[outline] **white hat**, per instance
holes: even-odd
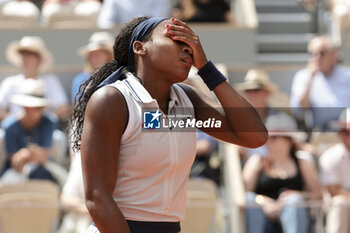
[[[295,120],[292,117],[285,113],[277,113],[279,114],[275,114],[268,117],[266,123],[266,127],[270,136],[284,136],[292,138],[293,140],[297,142],[301,142],[306,140],[306,133],[301,131],[297,128],[297,124]]]
[[[46,71],[51,67],[53,62],[53,58],[51,54],[47,48],[44,42],[40,37],[34,36],[25,36],[19,41],[14,41],[9,44],[6,50],[6,58],[7,58],[9,62],[18,67],[22,66],[22,59],[20,53],[20,51],[29,51],[34,52],[39,54],[42,60],[40,67],[40,71]]]
[[[277,90],[277,86],[271,82],[269,77],[265,71],[258,69],[250,69],[247,73],[245,77],[243,82],[237,85],[237,89],[242,91],[258,89],[264,89],[268,90],[272,93],[276,91]]]
[[[33,107],[31,108],[40,107],[45,107],[49,105],[51,103],[46,99],[44,97],[44,85],[42,81],[41,80],[31,79],[25,79],[19,88],[19,93],[21,94],[13,95],[9,100],[13,103],[23,107]]]
[[[78,50],[79,53],[82,57],[86,57],[90,52],[98,50],[103,49],[112,54],[113,56],[113,48],[114,40],[112,36],[107,32],[96,32],[92,34],[87,45],[83,47]]]

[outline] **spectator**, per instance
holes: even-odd
[[[44,95],[47,100],[50,101],[50,105],[45,110],[46,113],[58,118],[60,125],[64,125],[70,112],[70,108],[68,104],[68,99],[64,89],[57,76],[50,73],[44,73],[51,67],[53,59],[51,54],[46,47],[44,42],[40,37],[32,36],[24,36],[21,40],[10,43],[6,51],[6,56],[10,63],[21,68],[22,72],[19,74],[7,77],[3,80],[0,86],[0,121],[10,114],[17,115],[24,111],[21,106],[13,104],[10,100],[12,96],[18,94],[22,82],[28,79],[41,80],[44,86]],[[63,164],[67,150],[67,137],[61,130],[55,130],[54,135],[54,153],[60,160]]]
[[[237,90],[241,91],[243,95],[249,102],[257,111],[265,123],[268,117],[275,114],[279,112],[276,108],[272,108],[269,103],[269,100],[272,95],[277,92],[277,86],[271,82],[269,77],[267,73],[262,70],[258,69],[250,69],[245,76],[244,81],[236,86]],[[266,144],[262,146],[254,149],[248,148],[240,147],[240,157],[243,165],[250,156],[254,154],[258,154],[262,156],[266,156],[268,152]]]
[[[272,108],[269,103],[269,99],[278,89],[276,85],[272,83],[268,75],[265,71],[258,69],[250,69],[247,73],[245,77],[243,82],[238,84],[236,87],[238,90],[243,92],[244,97],[255,107],[263,121],[266,122],[267,117],[276,113],[276,109]]]
[[[0,3],[1,8],[1,12],[4,16],[8,16],[21,18],[25,18],[28,20],[33,20],[38,21],[39,19],[40,14],[40,10],[32,1],[24,0],[1,0]]]
[[[267,143],[268,151],[268,155],[263,158],[260,156],[254,155],[249,158],[243,170],[243,180],[247,193],[246,227],[247,233],[271,233],[282,227],[284,233],[308,233],[310,221],[305,205],[305,201],[311,199],[321,199],[321,190],[316,169],[309,161],[296,157],[295,143],[305,139],[305,133],[298,132],[292,118],[285,114],[280,114],[270,117],[266,123],[269,133],[269,138]]]
[[[169,17],[171,9],[171,0],[145,0],[141,1],[137,0],[104,0],[99,16],[98,21],[98,26],[104,29],[111,28],[117,25],[125,22],[133,18],[141,16],[148,16]]]
[[[45,89],[45,97],[50,101],[51,105],[46,110],[51,113],[55,114],[61,121],[66,121],[67,118],[70,112],[68,101],[65,91],[57,76],[50,73],[43,73],[51,67],[53,59],[51,54],[47,49],[44,42],[40,37],[32,36],[24,36],[21,40],[10,43],[6,51],[6,56],[9,62],[16,66],[21,68],[22,72],[19,74],[5,78],[0,86],[0,108],[7,114],[18,114],[22,109],[19,105],[11,104],[10,100],[11,96],[17,94],[19,85],[26,79],[37,79],[43,81]],[[0,116],[0,120],[3,119],[4,116]]]
[[[218,157],[215,153],[218,147],[218,143],[216,139],[205,133],[203,131],[197,130],[196,139],[197,139],[196,156],[190,172],[190,177],[201,177],[210,179],[214,181],[218,185],[220,185],[221,179],[220,161]]]
[[[91,223],[91,219],[89,215],[88,211],[85,205],[84,192],[83,185],[82,170],[80,158],[80,153],[78,153],[73,155],[67,180],[63,187],[60,200],[61,200],[61,205],[63,209],[66,212],[64,216],[60,227],[57,233],[85,233],[87,228]]]
[[[230,9],[230,5],[224,0],[182,0],[174,6],[172,12],[172,16],[180,19],[187,22],[226,22],[235,23],[234,16]]]
[[[311,123],[309,123],[308,119],[305,119],[308,127],[313,128],[317,126],[322,129],[329,129],[329,122],[337,119],[343,108],[350,107],[350,69],[339,65],[337,63],[339,59],[339,54],[337,46],[326,36],[320,36],[311,40],[308,46],[308,50],[311,55],[309,62],[306,68],[297,72],[292,83],[291,96],[291,106],[295,108],[306,108],[311,110],[310,113],[312,114]],[[303,112],[299,109],[295,109],[296,114]]]
[[[79,49],[79,53],[85,60],[85,68],[84,72],[79,73],[73,80],[72,85],[72,94],[71,92],[72,99],[72,103],[75,103],[76,96],[79,91],[80,85],[86,81],[90,77],[90,73],[97,68],[106,63],[112,61],[113,55],[113,50],[112,52],[113,47],[114,39],[109,33],[105,32],[94,32],[91,36],[87,45]]]
[[[349,209],[350,199],[350,156],[350,109],[345,109],[339,117],[338,125],[339,135],[341,142],[326,150],[320,157],[320,161],[321,181],[328,191],[331,197],[329,208],[327,212],[326,229],[326,233],[346,233],[350,232],[350,227],[349,223],[350,217],[350,207]]]
[[[49,106],[49,101],[44,98],[44,85],[41,80],[29,79],[25,79],[21,84],[18,94],[14,95],[10,98],[11,102],[24,108],[22,114],[15,116],[10,116],[3,121],[3,127],[5,131],[5,140],[7,156],[6,164],[4,169],[4,173],[1,178],[1,183],[21,181],[28,179],[45,179],[53,181],[59,184],[63,184],[66,174],[65,170],[49,160],[52,143],[52,137],[55,127],[55,121],[48,116],[44,114],[44,108]]]
[[[70,27],[76,23],[73,22],[78,22],[80,27],[97,27],[97,19],[102,5],[101,1],[97,0],[45,0],[42,7],[41,21],[44,26]]]

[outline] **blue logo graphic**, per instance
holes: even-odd
[[[157,111],[144,111],[143,114],[143,128],[146,129],[160,129],[161,127],[161,114],[158,109]]]

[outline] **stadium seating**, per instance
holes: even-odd
[[[0,186],[0,224],[2,233],[17,233],[21,232],[32,233],[48,233],[53,232],[56,227],[58,222],[59,206],[59,190],[56,185],[48,181],[29,181],[23,183]]]

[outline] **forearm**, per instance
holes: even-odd
[[[302,191],[301,193],[303,197],[307,200],[318,200],[322,199],[322,195],[321,191],[317,192],[319,191]]]
[[[312,84],[312,82],[315,76],[315,74],[311,74],[311,75],[307,83],[306,88],[303,94],[301,95],[299,99],[299,103],[300,107],[305,108],[309,108],[310,106],[310,95]]]
[[[32,155],[32,161],[38,163],[38,164],[42,164],[46,162],[48,160],[49,156],[50,150],[42,147],[37,146],[33,148],[30,148]]]
[[[262,206],[265,205],[276,202],[277,201],[267,196],[263,195],[260,195],[260,194],[255,197],[255,202],[260,205]]]
[[[224,110],[226,117],[228,123],[235,134],[244,141],[251,141],[254,145],[252,147],[260,146],[266,142],[267,138],[267,132],[265,127],[259,115],[255,109],[236,91],[232,88],[230,84],[226,82],[223,82],[213,90],[219,101]]]

